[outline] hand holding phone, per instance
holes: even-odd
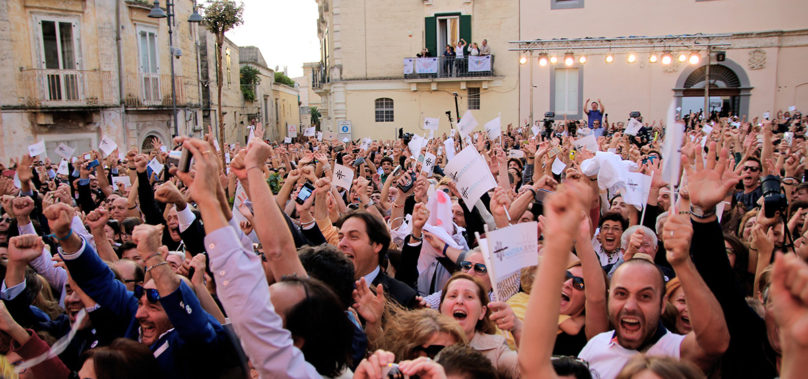
[[[304,184],[301,188],[295,200],[297,203],[302,205],[313,193],[315,188],[314,187],[311,183],[307,181]]]

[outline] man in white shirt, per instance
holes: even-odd
[[[688,303],[693,331],[683,336],[667,331],[659,320],[665,308],[665,284],[661,271],[652,263],[642,259],[630,259],[617,268],[610,283],[608,306],[609,319],[615,330],[602,333],[590,339],[578,356],[589,362],[591,370],[597,371],[601,379],[615,378],[625,364],[637,353],[644,353],[648,355],[687,359],[705,370],[709,369],[717,358],[722,355],[729,345],[729,333],[720,305],[699,274],[690,258],[690,239],[694,231],[688,217],[676,215],[668,219],[663,231],[669,260],[681,282]]]

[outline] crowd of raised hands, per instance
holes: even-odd
[[[606,128],[591,130],[586,122],[504,128],[498,136],[483,132],[386,140],[297,137],[290,143],[263,140],[260,123],[244,146],[216,141],[211,133],[199,138],[151,139],[147,150],[90,151],[55,162],[43,156],[13,158],[0,168],[0,275],[4,279],[0,291],[0,375],[39,378],[246,377],[419,378],[545,378],[549,377],[608,378],[800,377],[808,365],[808,247],[807,118],[781,111],[773,120],[691,115],[675,121],[647,123],[626,135],[626,124],[601,121]],[[513,267],[510,279],[502,280],[502,253],[485,243],[489,232],[500,230],[520,242],[526,222],[535,234],[533,263]],[[481,158],[484,172],[456,169]],[[491,182],[478,198],[469,196],[470,188]],[[669,146],[678,127],[683,130],[681,146]]]

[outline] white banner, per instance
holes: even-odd
[[[573,142],[574,147],[579,150],[583,148],[587,149],[594,153],[599,151],[598,145],[594,135],[591,134],[587,136],[574,141]]]
[[[632,117],[629,121],[627,126],[624,132],[624,134],[634,136],[636,136],[638,132],[639,132],[643,125],[637,120],[633,118]]]
[[[488,55],[484,56],[468,56],[468,72],[482,72],[491,71],[492,64],[491,60],[492,56]]]
[[[158,175],[159,176],[162,171],[164,167],[164,165],[159,162],[156,158],[153,158],[148,164],[148,169],[149,167],[152,171],[154,175]]]
[[[439,66],[437,57],[428,57],[424,58],[416,58],[415,72],[420,74],[425,73],[437,73]]]
[[[453,138],[448,138],[443,142],[446,152],[446,156],[449,161],[455,157],[455,151],[454,142]]]
[[[131,181],[129,177],[127,176],[113,176],[112,179],[112,183],[114,190],[117,190],[118,188],[119,183],[123,185],[125,190],[132,186],[131,185]]]
[[[350,168],[339,164],[335,164],[334,170],[332,176],[332,185],[336,186],[341,187],[347,190],[350,190],[354,176],[354,171]]]
[[[667,116],[666,129],[662,152],[662,162],[663,168],[662,177],[665,182],[674,187],[678,185],[679,181],[679,174],[681,162],[681,156],[680,152],[683,141],[685,128],[684,124],[675,120],[675,115],[673,111],[673,103],[672,101]]]
[[[69,175],[68,161],[64,159],[60,162],[57,172],[57,174],[67,176]]]
[[[403,63],[403,72],[405,75],[409,74],[413,74],[414,70],[414,58],[404,58]]]
[[[444,171],[453,179],[465,203],[470,210],[484,193],[496,186],[496,182],[485,160],[477,151],[473,145],[469,145],[449,161]]]
[[[428,141],[423,137],[419,135],[413,134],[408,145],[409,150],[413,158],[418,159],[421,153],[421,149],[426,145]]]
[[[109,156],[118,146],[117,145],[112,138],[108,137],[109,136],[104,136],[99,144],[99,148],[103,153],[105,157]],[[165,146],[161,146],[161,148],[165,148]]]
[[[315,127],[310,127],[305,129],[304,134],[305,137],[311,137],[315,136]]]
[[[293,124],[289,124],[288,126],[287,124],[287,136],[292,138],[297,137],[297,129],[298,131],[297,125]]]

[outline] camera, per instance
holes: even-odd
[[[765,209],[765,215],[768,219],[774,217],[776,211],[780,211],[783,215],[787,206],[787,200],[781,185],[781,178],[778,176],[772,175],[768,175],[762,179],[762,185],[761,185],[763,194]]]
[[[544,130],[543,130],[542,134],[544,138],[551,138],[553,131],[553,125],[555,116],[554,112],[550,111],[545,113],[544,116],[545,117],[542,121]]]
[[[632,111],[629,116],[630,118],[639,119],[641,116],[641,112],[639,111]]]

